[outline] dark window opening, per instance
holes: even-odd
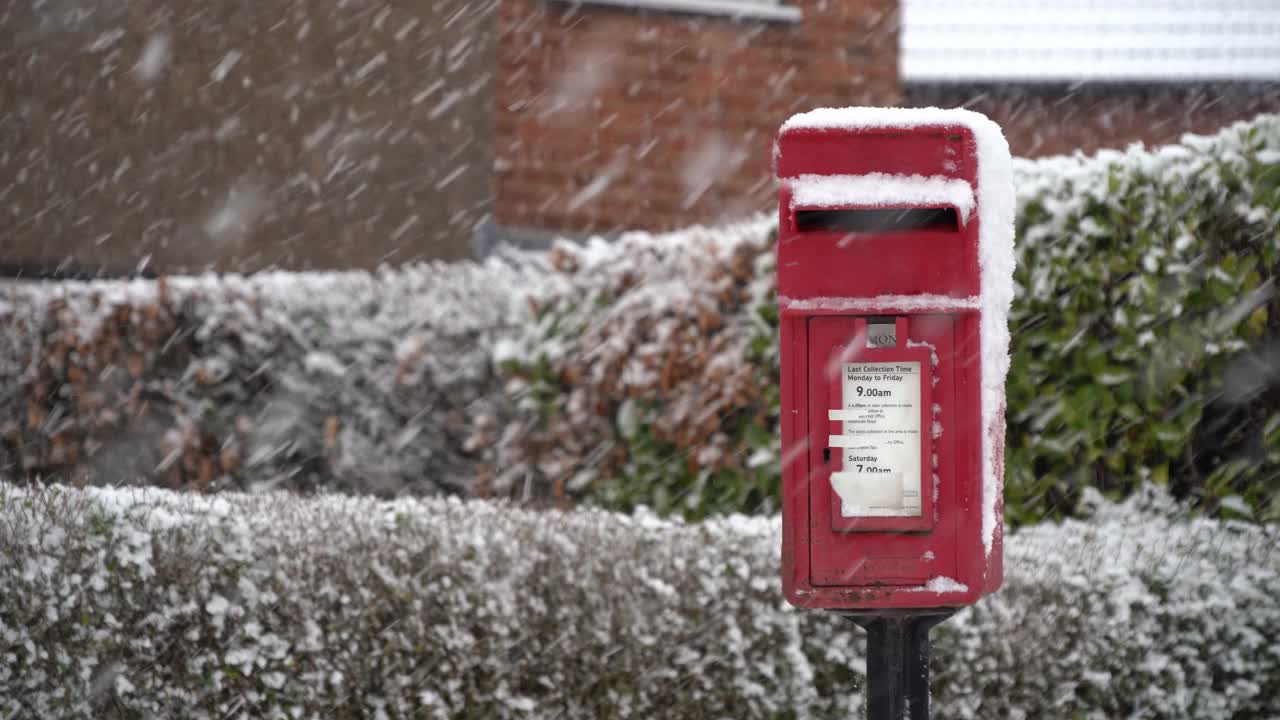
[[[925,230],[955,232],[960,228],[958,214],[955,208],[876,208],[872,209],[803,210],[796,211],[796,221],[799,231],[826,231],[856,233],[887,233]]]

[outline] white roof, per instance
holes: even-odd
[[[1149,81],[1280,80],[1280,0],[964,0],[902,0],[900,67],[904,82],[1061,81]]]

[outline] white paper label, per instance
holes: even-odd
[[[842,409],[829,411],[830,420],[842,421],[842,435],[829,436],[829,445],[841,453],[842,469],[831,474],[832,486],[840,497],[843,517],[888,516],[919,516],[921,512],[921,362],[884,362],[880,363],[847,363],[843,365]]]

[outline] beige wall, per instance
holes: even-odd
[[[472,228],[492,209],[494,20],[497,0],[425,0],[417,3],[376,0],[102,0],[50,0],[38,5],[22,0],[0,0],[0,267],[47,271],[61,264],[78,271],[128,272],[148,257],[149,271],[252,270],[275,265],[292,268],[364,267],[423,258],[455,258],[469,254]]]

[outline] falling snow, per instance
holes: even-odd
[[[170,42],[167,35],[154,35],[148,39],[134,70],[135,75],[144,82],[150,82],[159,78],[169,58],[170,50]]]
[[[537,513],[491,502],[330,497],[299,500],[276,489],[313,490],[316,477],[343,478],[339,491],[387,496],[465,494],[493,456],[507,462],[510,436],[525,410],[503,363],[581,354],[591,374],[621,355],[619,385],[633,390],[663,380],[652,364],[675,321],[631,353],[624,339],[638,326],[720,292],[695,272],[746,245],[765,246],[775,222],[755,214],[775,203],[767,150],[783,117],[815,106],[935,98],[1003,113],[1029,153],[1115,145],[1112,133],[1214,130],[1229,117],[1280,107],[1280,18],[1268,3],[1122,3],[1113,11],[1009,3],[975,11],[938,0],[904,0],[897,10],[769,0],[602,0],[596,3],[439,0],[418,4],[339,0],[329,9],[251,2],[230,13],[195,5],[43,0],[0,8],[0,270],[16,276],[166,275],[165,281],[0,285],[0,376],[17,388],[39,352],[76,368],[86,346],[163,305],[189,323],[163,343],[182,349],[172,375],[135,376],[127,362],[98,379],[122,394],[92,419],[114,432],[85,439],[79,471],[111,486],[185,468],[193,446],[240,469],[248,495],[198,497],[155,490],[0,488],[0,716],[321,717],[336,713],[372,717],[663,717],[679,702],[696,716],[831,716],[862,700],[856,685],[831,693],[832,682],[861,672],[860,638],[845,623],[781,606],[775,518],[726,517],[699,524],[599,512]],[[1274,527],[1184,517],[1162,490],[1148,487],[1120,506],[1083,489],[1090,519],[1030,527],[1006,540],[1008,587],[940,630],[941,652],[964,658],[941,677],[949,717],[1156,717],[1263,717],[1274,709],[1280,568]],[[1243,168],[1244,145],[1236,137],[1013,164],[1019,201],[1043,192],[1046,213],[1019,239],[1070,256],[1111,234],[1078,208],[1107,201],[1113,166],[1196,178],[1197,193],[1222,191],[1191,153],[1206,149],[1225,168]],[[823,208],[839,190],[955,206],[967,222],[977,199],[984,231],[1010,225],[1014,198],[981,196],[1005,176],[968,183],[901,174],[791,180],[798,199]],[[1003,310],[1013,288],[976,297],[776,298],[789,310]],[[554,255],[499,250],[483,261],[443,264],[514,241],[541,244],[541,221],[610,233],[638,225],[692,229],[559,244]],[[771,288],[762,274],[745,291],[755,300],[721,329],[729,349],[704,361],[708,377],[737,370]],[[63,410],[96,402],[76,391],[45,417],[15,400],[0,426],[5,439],[38,425],[52,449],[83,430]],[[1201,240],[1177,229],[1137,261],[1146,275],[1178,280],[1200,261]],[[585,345],[551,332],[551,299],[592,297],[607,277],[626,287],[614,305],[578,309]],[[1252,399],[1277,381],[1269,349],[1227,373],[1223,401]],[[1230,329],[1276,304],[1274,277],[1225,302],[1213,322]],[[566,414],[636,435],[652,416],[630,395],[600,418],[579,401]],[[984,409],[990,429],[1007,337],[984,325]],[[1226,206],[1243,227],[1276,227],[1274,204],[1236,197]],[[1047,268],[1031,268],[1024,295],[1067,300]],[[806,59],[807,25],[817,16],[840,42]],[[743,454],[746,467],[765,470],[795,454],[768,447]],[[984,544],[995,541],[997,484],[987,477]],[[1248,492],[1219,498],[1229,516],[1255,518]],[[1110,308],[1101,322],[1145,328],[1129,307]],[[509,461],[492,484],[527,482],[529,467]],[[935,576],[919,592],[966,592],[953,578]],[[586,470],[554,478],[576,493],[596,479]],[[725,458],[724,448],[709,442],[693,456],[703,466]],[[1130,375],[1100,370],[1096,382],[1120,393]],[[169,414],[120,421],[128,402]],[[1203,347],[1208,357],[1247,350],[1230,339]],[[1001,271],[1012,260],[1003,249],[983,254],[984,266]],[[1161,336],[1142,328],[1136,345],[1160,353]],[[1005,80],[1061,83],[1061,97]],[[1083,80],[1125,80],[1143,92],[1117,101],[1123,87]],[[582,265],[577,275],[552,271],[552,257]],[[15,466],[7,439],[0,443],[0,471]],[[1274,146],[1256,154],[1262,164],[1280,164]],[[635,20],[636,31],[614,37],[606,30]],[[1273,146],[1279,124],[1258,125]],[[221,472],[203,490],[232,486]],[[35,330],[58,327],[57,344]]]
[[[241,52],[237,50],[233,50],[228,52],[212,71],[211,78],[213,82],[222,82],[240,60],[243,57]]]

